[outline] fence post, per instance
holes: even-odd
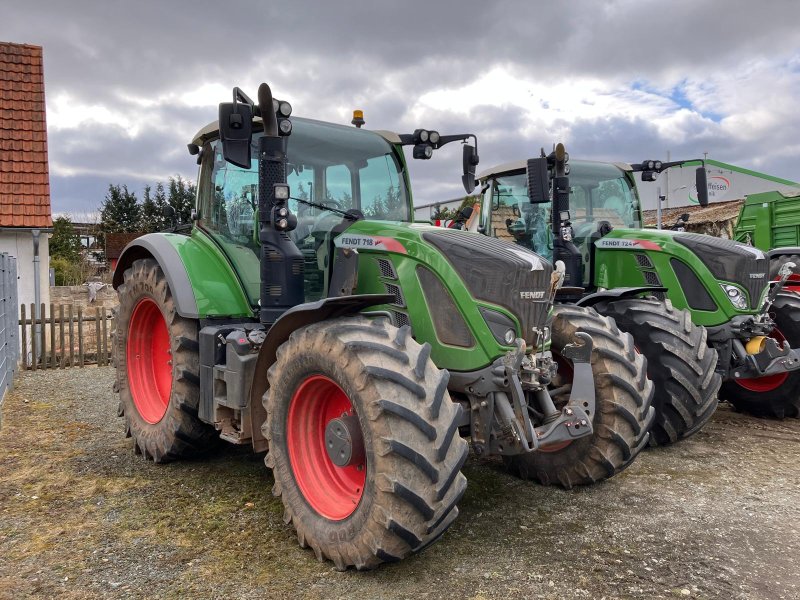
[[[55,317],[55,307],[54,303],[50,303],[50,331],[51,353],[51,368],[57,368],[58,364],[57,360],[56,347],[56,340]]]
[[[21,336],[22,362],[22,370],[27,370],[28,366],[27,355],[27,351],[26,308],[24,303],[20,307],[21,318],[20,316]]]
[[[104,306],[102,309],[102,321],[103,343],[103,352],[104,366],[108,366],[110,363],[110,358],[108,344],[108,331],[107,314],[107,310]]]
[[[59,308],[59,326],[60,348],[60,353],[58,365],[62,370],[65,366],[66,357],[65,346],[65,339],[64,316],[64,305],[60,303]]]
[[[47,354],[46,317],[46,307],[45,303],[41,303],[40,321],[41,335],[41,357],[42,363],[41,365],[43,369],[48,368],[47,361]]]
[[[70,368],[75,366],[74,355],[74,336],[73,313],[73,304],[68,304],[69,330],[69,366]]]
[[[79,346],[78,350],[79,358],[79,365],[82,369],[84,366],[84,355],[83,332],[83,310],[81,306],[78,306],[78,342]]]
[[[96,344],[97,349],[96,356],[96,361],[98,366],[102,365],[101,364],[101,345],[100,314],[99,307],[95,307],[95,322]]]
[[[32,302],[30,306],[31,310],[31,364],[32,370],[36,370],[38,366],[38,341],[36,333],[35,316],[35,306]]]

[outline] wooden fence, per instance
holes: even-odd
[[[110,309],[103,307],[88,308],[85,312],[81,306],[75,308],[73,304],[55,306],[51,303],[47,314],[46,305],[42,303],[37,316],[34,303],[20,306],[20,319],[22,355],[21,368],[30,370],[77,367],[96,364],[102,366],[111,364],[112,340],[112,333],[114,329],[114,315]]]

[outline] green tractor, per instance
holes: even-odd
[[[300,543],[339,568],[365,569],[400,559],[433,543],[454,520],[467,483],[461,472],[471,446],[476,454],[502,456],[520,474],[566,486],[602,480],[627,467],[646,443],[653,413],[644,357],[635,352],[632,339],[590,308],[566,307],[550,310],[559,279],[551,264],[534,253],[476,234],[411,224],[412,203],[403,147],[413,146],[413,156],[425,159],[448,141],[466,142],[472,135],[444,136],[426,129],[400,135],[292,117],[289,103],[274,100],[267,84],[260,85],[257,104],[235,87],[233,102],[220,104],[219,120],[198,132],[189,147],[199,163],[197,203],[191,224],[138,238],[124,250],[113,278],[121,300],[115,349],[121,411],[136,451],[159,463],[208,451],[218,439],[267,452],[265,460]],[[475,188],[476,146],[464,143],[464,186]]]
[[[648,374],[656,385],[654,404],[657,414],[650,442],[669,443],[698,431],[713,413],[721,377],[720,395],[740,409],[759,415],[796,415],[800,386],[800,302],[792,294],[780,293],[794,265],[785,266],[772,286],[768,280],[769,258],[759,250],[738,242],[680,231],[642,229],[635,174],[640,172],[643,180],[652,182],[663,169],[681,164],[646,161],[636,165],[577,161],[567,164],[568,156],[543,156],[490,169],[478,177],[484,183],[480,229],[488,235],[511,240],[549,258],[565,261],[568,282],[560,292],[561,300],[595,308],[599,313],[614,318],[619,328],[632,334],[638,349],[648,358]],[[707,204],[705,169],[697,170],[700,203]],[[550,185],[559,191],[560,203],[549,203],[543,191]]]

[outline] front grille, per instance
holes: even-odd
[[[645,281],[648,285],[655,286],[661,286],[661,282],[656,272],[650,271],[644,271],[643,273]]]
[[[670,263],[689,306],[693,309],[697,310],[714,311],[718,308],[715,302],[702,283],[688,265],[673,257]]]
[[[474,298],[503,307],[517,317],[522,326],[522,335],[530,348],[536,341],[533,328],[541,328],[545,325],[551,300],[550,292],[553,267],[546,259],[520,246],[476,233],[441,229],[434,231],[428,231],[423,234],[423,239],[437,248],[453,266]]]
[[[393,325],[396,327],[410,326],[410,321],[408,315],[399,311],[391,311]]]
[[[639,253],[635,253],[635,258],[639,267],[647,269],[652,269],[653,265],[650,259],[647,255]]]
[[[454,301],[437,276],[430,270],[420,265],[417,269],[417,275],[421,285],[437,337],[444,344],[466,348],[474,347],[475,342],[473,337]]]
[[[757,249],[734,241],[697,234],[682,233],[674,235],[674,240],[691,249],[717,279],[739,284],[747,290],[751,309],[756,309],[760,298],[768,283],[768,272],[769,262],[765,254]]]
[[[393,304],[400,307],[405,307],[405,304],[402,292],[400,287],[396,285],[388,283],[384,283],[385,288],[387,293],[395,297],[392,303]]]
[[[380,258],[381,259],[377,259],[378,265],[381,275],[381,277],[391,279],[397,279],[397,275],[392,264],[389,260]]]

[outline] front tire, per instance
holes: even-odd
[[[268,372],[269,388],[263,399],[268,417],[262,431],[270,443],[266,463],[274,472],[273,494],[282,498],[285,509],[284,520],[294,525],[301,547],[311,546],[319,560],[330,559],[340,571],[350,566],[367,569],[403,558],[435,541],[458,515],[457,503],[466,489],[466,480],[460,471],[468,455],[468,444],[457,435],[462,408],[450,400],[447,390],[448,372],[437,369],[430,359],[430,346],[415,343],[407,326],[397,330],[382,319],[371,320],[359,316],[334,319],[306,326],[292,333],[288,341],[278,348],[277,360]]]
[[[654,413],[651,403],[653,395],[653,385],[646,375],[646,359],[636,352],[630,335],[620,331],[612,320],[602,316],[590,308],[566,305],[559,305],[554,308],[553,314],[551,351],[559,362],[559,371],[569,379],[570,362],[562,358],[563,347],[574,342],[577,331],[591,335],[594,344],[591,359],[596,394],[595,401],[595,414],[591,415],[594,431],[592,435],[571,442],[566,446],[549,451],[545,448],[528,454],[504,457],[505,462],[511,472],[525,479],[533,479],[545,485],[556,484],[568,489],[576,485],[590,484],[609,478],[629,466],[648,441]],[[556,405],[561,405],[555,397]]]
[[[791,372],[750,379],[732,379],[725,382],[721,390],[721,396],[733,405],[737,410],[757,416],[779,418],[800,416],[800,369]],[[792,292],[778,294],[771,311],[774,315],[776,327],[770,336],[782,343],[785,339],[793,349],[800,347],[800,295]]]
[[[120,403],[119,414],[125,418],[126,435],[134,438],[134,451],[159,464],[199,454],[213,447],[218,437],[214,429],[197,419],[199,396],[199,354],[197,323],[177,314],[169,285],[159,264],[153,259],[140,259],[124,272],[124,282],[117,288],[120,302],[114,348]]]
[[[670,302],[647,298],[633,298],[599,303],[594,307],[600,313],[613,318],[620,329],[632,335],[637,348],[647,358],[648,376],[653,381],[655,389],[653,404],[656,414],[650,440],[652,446],[671,444],[690,436],[702,429],[717,409],[721,377],[716,371],[718,356],[716,350],[707,346],[707,329],[693,324],[690,312],[675,309]]]

